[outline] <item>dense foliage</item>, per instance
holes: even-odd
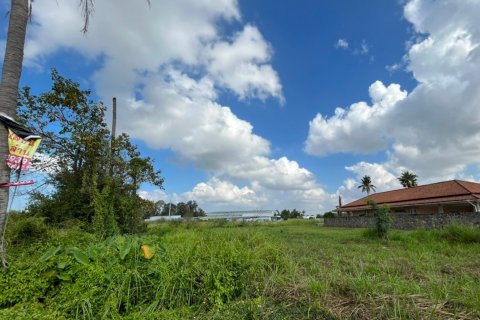
[[[392,220],[390,216],[390,207],[386,204],[380,207],[372,200],[367,200],[367,204],[371,206],[375,220],[375,231],[378,237],[384,239],[388,239],[388,234]]]
[[[403,171],[398,179],[402,186],[406,188],[409,188],[417,186],[417,178],[418,176],[408,171]]]
[[[284,220],[293,219],[298,219],[303,218],[303,217],[305,213],[304,211],[300,211],[296,209],[291,210],[285,209],[279,212],[279,216]]]
[[[298,219],[269,223],[186,222],[153,224],[144,235],[113,236],[102,240],[96,235],[82,231],[80,222],[61,229],[46,225],[40,218],[14,214],[9,223],[7,238],[10,244],[9,259],[12,265],[8,272],[0,272],[0,319],[277,319],[477,319],[480,315],[480,290],[478,262],[480,258],[480,228],[453,225],[442,230],[392,231],[388,243],[375,238],[364,238],[362,229],[319,228],[316,221]],[[145,260],[141,247],[146,245],[154,256]]]
[[[32,94],[30,88],[26,87],[21,91],[18,114],[23,121],[42,135],[43,139],[38,152],[42,155],[42,161],[36,163],[36,167],[48,174],[48,181],[55,190],[49,194],[34,194],[27,211],[46,218],[46,222],[57,224],[73,219],[80,220],[91,230],[103,236],[107,236],[118,233],[135,232],[141,228],[143,217],[148,206],[136,193],[142,183],[148,182],[160,187],[164,184],[159,171],[155,171],[152,159],[142,156],[125,133],[113,138],[105,122],[106,106],[101,103],[96,103],[90,100],[90,91],[81,89],[79,84],[62,77],[54,70],[52,74],[52,87],[50,91],[36,95]]]
[[[337,216],[338,215],[334,212],[332,211],[328,211],[330,212],[325,212],[322,217],[325,218],[333,218]]]
[[[156,215],[166,216],[173,215],[179,215],[184,218],[201,217],[206,215],[205,211],[199,207],[195,200],[190,200],[186,202],[180,202],[176,204],[174,203],[168,203],[162,200],[155,202],[156,210]]]

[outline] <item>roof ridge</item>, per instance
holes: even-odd
[[[404,201],[408,199],[409,200],[423,201],[431,199],[432,200],[441,197],[449,196],[454,194],[459,196],[462,195],[466,196],[469,195],[476,195],[480,198],[480,183],[474,182],[470,182],[454,179],[452,180],[443,181],[407,188],[403,188],[379,192],[368,195],[343,205],[342,207],[347,207],[354,204],[357,205],[364,202],[369,199],[371,199],[380,203],[384,203],[383,199],[388,199],[391,203]]]
[[[451,182],[456,182],[465,189],[466,188],[457,181],[459,181],[461,180],[452,179],[454,180],[441,181],[427,184],[414,186],[412,187],[405,187],[397,189],[390,190],[374,193],[370,195],[384,194],[383,193],[393,192],[401,190],[405,190],[419,188],[425,187],[437,184],[443,184]],[[367,195],[365,198],[368,197]]]

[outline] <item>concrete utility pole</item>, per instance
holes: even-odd
[[[113,139],[115,138],[116,134],[116,97],[113,97],[113,102],[112,107],[113,105],[112,123],[112,133],[111,131],[112,137],[112,145],[113,143]]]
[[[113,97],[112,108],[112,128],[111,133],[110,158],[110,165],[109,172],[110,176],[113,176],[113,159],[115,148],[116,127],[116,97]]]

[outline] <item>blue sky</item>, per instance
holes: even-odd
[[[455,178],[479,180],[480,138],[478,132],[479,62],[480,25],[477,21],[480,5],[478,1],[444,1],[422,0],[400,1],[342,1],[164,0],[151,1],[151,6],[125,1],[97,1],[89,32],[85,37],[79,31],[83,25],[76,1],[45,0],[34,3],[33,21],[29,26],[22,83],[39,92],[50,88],[49,71],[54,66],[64,76],[79,82],[107,104],[117,95],[119,103],[119,128],[133,137],[143,153],[152,157],[165,178],[165,191],[146,185],[139,191],[140,195],[153,200],[182,201],[194,199],[206,210],[267,209],[297,208],[312,213],[321,213],[334,208],[341,194],[346,203],[362,195],[357,187],[362,176],[368,174],[379,191],[400,188],[397,178],[403,169],[417,173],[420,184]],[[1,41],[5,39],[6,22],[4,18]]]

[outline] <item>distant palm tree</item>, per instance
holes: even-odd
[[[361,185],[357,187],[362,189],[362,192],[367,192],[367,195],[369,195],[370,191],[375,191],[375,189],[376,187],[372,184],[370,176],[366,175],[361,179]]]
[[[414,174],[408,171],[403,171],[401,175],[398,179],[402,186],[406,188],[409,188],[417,186],[417,175]]]

